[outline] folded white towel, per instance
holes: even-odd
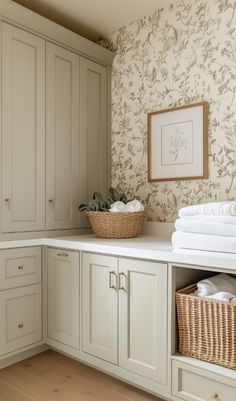
[[[236,216],[224,216],[206,215],[195,215],[193,216],[182,216],[181,219],[193,221],[215,222],[216,223],[229,224],[236,225]]]
[[[212,295],[220,292],[225,293],[230,293],[230,297],[236,297],[236,279],[228,275],[228,274],[223,273],[206,279],[202,280],[197,283],[197,286],[196,295],[203,297],[207,297],[210,295]]]
[[[144,208],[140,201],[136,200],[132,200],[134,201],[131,201],[126,204],[120,201],[114,202],[109,210],[111,212],[139,212],[144,211]]]
[[[181,218],[176,220],[175,225],[176,230],[179,230],[184,232],[193,233],[208,234],[224,236],[231,236],[236,237],[236,224],[229,224],[219,223],[212,221],[211,221],[188,219]]]
[[[232,216],[236,216],[236,202],[234,201],[226,201],[222,202],[215,202],[189,206],[182,208],[179,211],[179,216],[181,217],[185,216],[202,215],[211,215]]]
[[[232,303],[236,303],[236,295],[228,292],[223,291],[213,294],[206,297],[208,299],[212,299],[216,300],[232,302]]]
[[[186,249],[198,250],[209,251],[221,252],[232,253],[236,253],[236,237],[224,236],[213,235],[192,233],[186,233],[178,230],[173,233],[172,238],[172,243],[174,248],[177,249],[181,248]]]

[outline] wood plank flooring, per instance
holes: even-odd
[[[162,401],[162,400],[139,390],[129,385],[69,358],[51,350],[23,361],[0,371],[0,401]]]

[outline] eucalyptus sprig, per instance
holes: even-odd
[[[98,192],[94,192],[92,199],[86,204],[82,204],[79,206],[79,210],[82,211],[98,211],[107,212],[110,208],[113,203],[117,201],[120,201],[126,204],[128,201],[127,202],[127,197],[123,194],[118,192],[118,190],[112,187],[110,187],[108,191],[107,198],[103,199],[102,195]]]

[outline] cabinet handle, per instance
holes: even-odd
[[[53,208],[54,206],[54,199],[49,199],[48,201],[52,206]]]
[[[119,274],[119,290],[127,291],[127,277],[124,272],[120,273]],[[122,285],[122,276],[125,282],[125,285]]]
[[[18,270],[23,270],[24,267],[21,265],[19,267],[18,265]]]
[[[24,325],[23,324],[19,324],[18,327],[20,329],[24,328]]]
[[[8,208],[10,208],[10,198],[5,198],[4,200],[7,205],[8,203]]]
[[[217,400],[218,398],[218,394],[216,393],[214,393],[211,397],[212,400]]]
[[[117,276],[115,271],[109,271],[109,288],[113,289],[117,289]],[[115,284],[112,283],[112,276],[115,276]]]
[[[62,257],[68,257],[69,255],[69,254],[65,252],[60,252],[62,253],[58,253],[57,256]]]

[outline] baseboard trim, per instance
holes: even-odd
[[[41,344],[43,345],[38,346],[26,351],[21,352],[16,355],[11,356],[4,359],[0,361],[0,369],[2,369],[14,364],[31,357],[43,352],[44,352],[50,349],[50,347],[46,344]]]

